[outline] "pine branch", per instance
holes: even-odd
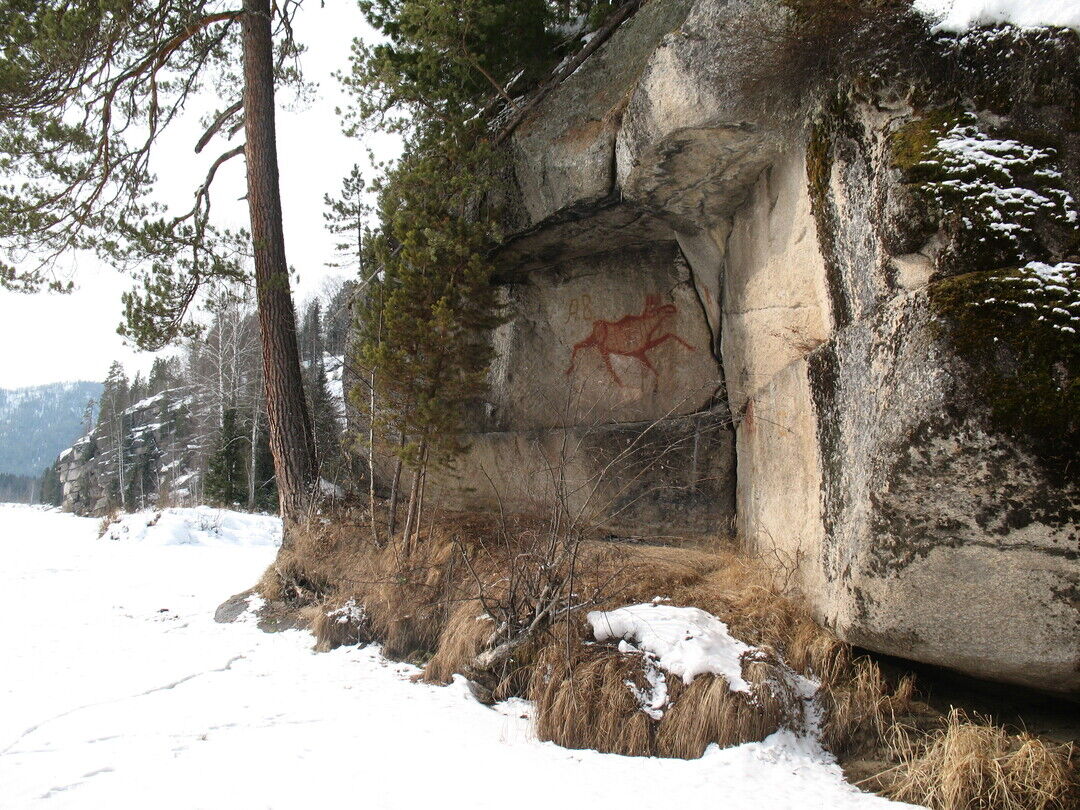
[[[235,114],[243,108],[243,100],[240,99],[217,116],[204,133],[197,143],[194,150],[196,154],[200,153],[214,136],[218,133],[223,125]],[[237,131],[236,128],[230,129],[230,136]],[[242,127],[242,121],[237,124]]]

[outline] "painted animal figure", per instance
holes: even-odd
[[[576,366],[578,352],[595,347],[603,360],[607,369],[618,386],[624,385],[611,363],[611,355],[631,357],[637,360],[655,375],[656,371],[646,354],[651,350],[673,339],[691,352],[695,348],[666,327],[669,320],[677,314],[677,307],[673,304],[660,304],[659,296],[647,296],[641,315],[627,315],[616,321],[594,320],[591,334],[573,346],[570,364],[565,374],[572,374]]]

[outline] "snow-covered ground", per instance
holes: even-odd
[[[32,508],[0,505],[0,650],[0,808],[295,808],[328,801],[377,810],[437,806],[445,808],[703,808],[748,809],[901,807],[845,785],[837,768],[788,732],[762,743],[711,751],[699,761],[639,759],[568,750],[534,740],[525,703],[514,701],[492,710],[475,703],[461,682],[444,689],[410,682],[416,668],[385,661],[374,647],[314,654],[306,633],[262,634],[250,621],[218,626],[211,617],[218,602],[254,582],[274,556],[275,520],[203,510],[175,510],[149,527],[152,516],[129,517],[111,539],[98,537],[98,522]]]

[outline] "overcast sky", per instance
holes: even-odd
[[[384,136],[363,142],[343,136],[334,109],[346,102],[331,72],[347,68],[351,38],[372,36],[353,0],[327,0],[322,8],[317,0],[309,0],[300,11],[296,26],[299,39],[309,47],[303,61],[306,78],[319,84],[318,96],[308,104],[298,106],[293,92],[279,92],[278,135],[286,248],[289,261],[301,275],[294,293],[298,304],[321,290],[329,278],[340,273],[325,266],[333,257],[333,239],[324,228],[322,195],[335,192],[354,163],[368,166],[366,147],[372,146],[380,160],[397,154],[396,141]],[[121,317],[120,294],[130,286],[130,279],[84,255],[71,260],[77,290],[69,295],[46,294],[20,295],[0,289],[0,389],[77,379],[102,380],[113,359],[120,359],[131,372],[148,368],[152,358],[126,347],[115,331]],[[214,99],[207,99],[207,109],[193,110],[161,146],[152,168],[159,177],[158,196],[182,210],[190,206],[191,194],[220,150],[209,147],[197,157],[192,149],[200,133],[198,117],[216,107]],[[243,158],[238,158],[225,165],[214,183],[215,222],[237,226],[247,226],[247,208],[239,199],[244,193]],[[216,105],[220,109],[234,99]]]

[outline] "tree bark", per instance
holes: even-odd
[[[388,521],[388,540],[392,540],[396,530],[397,516],[401,475],[403,467],[403,462],[399,454],[396,460],[392,482]],[[399,434],[399,447],[404,445],[404,434]]]
[[[375,423],[376,415],[375,372],[373,368],[370,375],[370,399],[368,445],[369,501],[369,508],[373,542],[382,545],[379,536],[376,517],[376,497],[374,452],[375,454]]]
[[[257,398],[252,403],[252,426],[250,440],[250,453],[248,477],[248,509],[254,511],[256,500],[256,480],[259,412],[260,408]]]
[[[270,0],[244,0],[242,28],[248,204],[255,261],[255,273],[270,448],[273,456],[281,516],[286,527],[285,544],[289,542],[289,527],[305,517],[313,494],[316,469],[311,424],[303,389],[296,331],[296,324],[284,244],[277,156]]]

